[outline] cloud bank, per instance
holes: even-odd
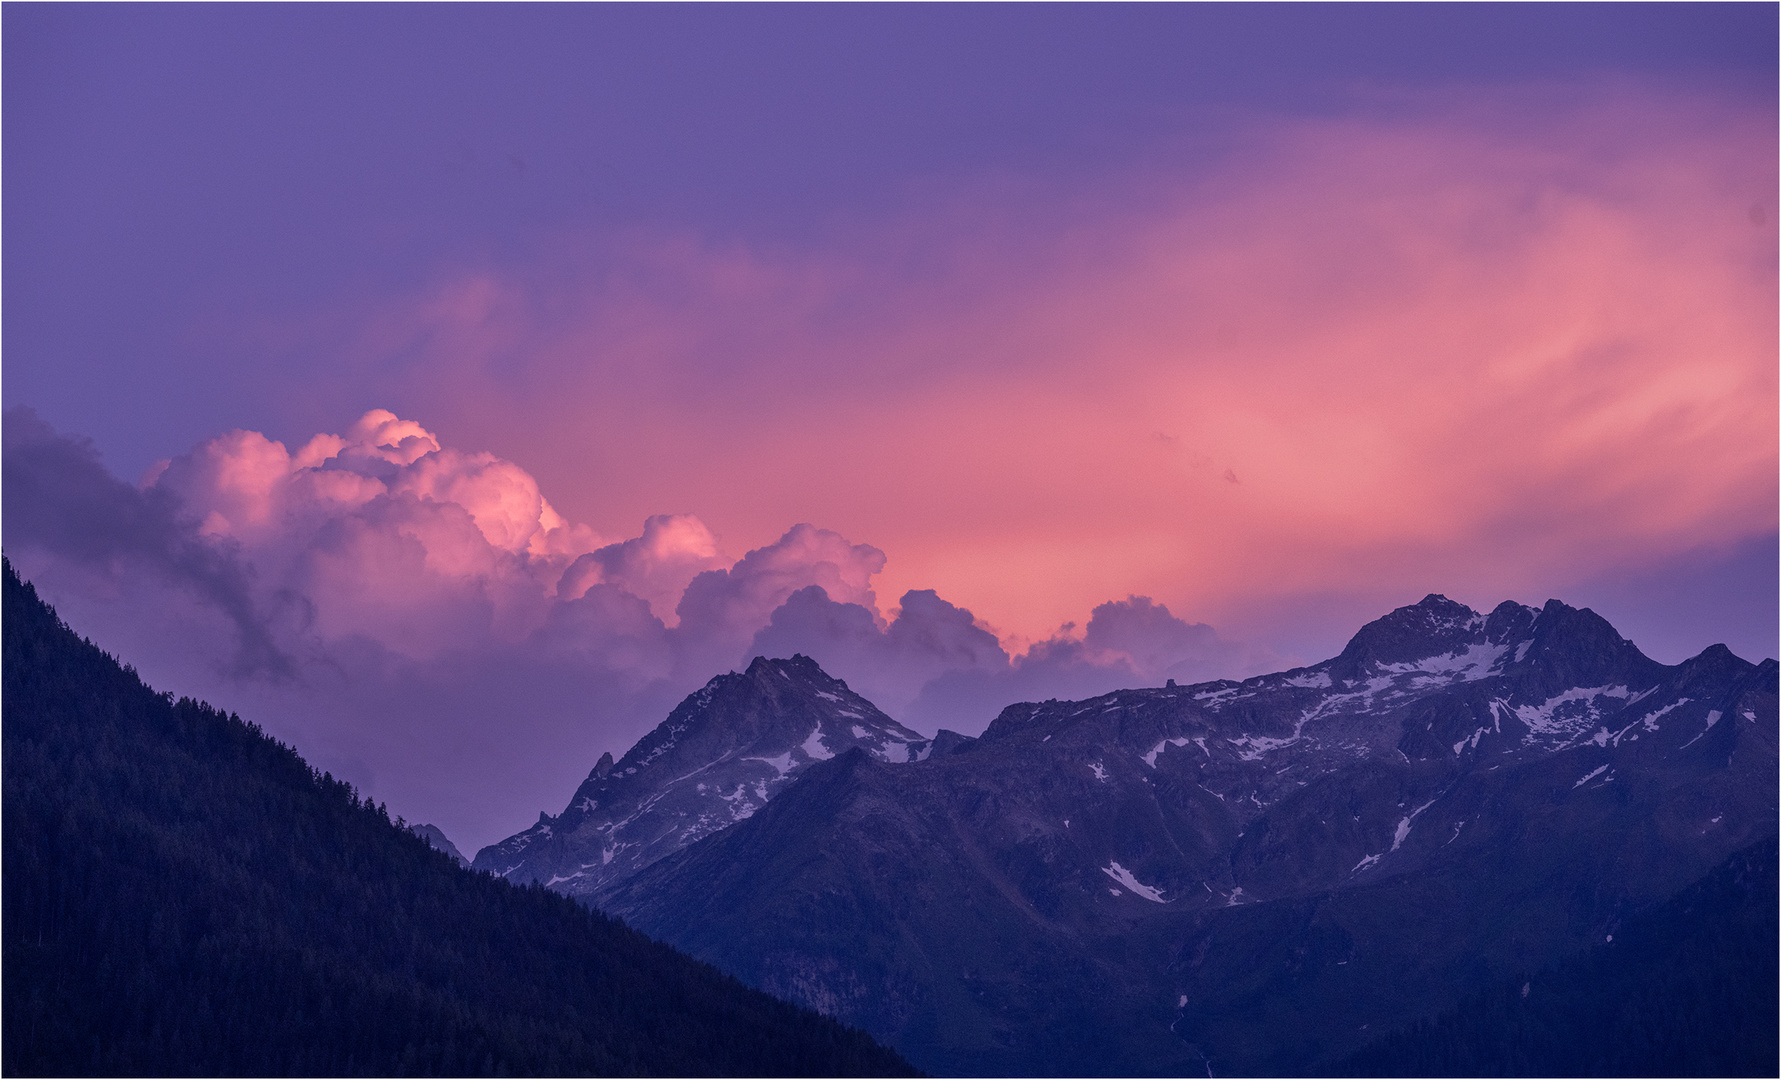
[[[1776,520],[1776,146],[1774,110],[1671,87],[1585,81],[1380,98],[1338,117],[1258,116],[1211,157],[1171,158],[1064,186],[998,175],[930,196],[899,217],[837,226],[806,245],[750,245],[718,237],[635,234],[622,243],[565,234],[538,268],[489,264],[339,327],[341,355],[415,358],[389,384],[448,427],[544,469],[551,491],[586,520],[637,520],[667,496],[757,546],[806,516],[896,553],[878,581],[885,597],[929,587],[1033,641],[1108,597],[1138,592],[1241,633],[1317,599],[1341,626],[1433,589],[1489,604],[1513,594],[1539,598],[1604,571],[1773,532]],[[635,461],[647,469],[580,468],[579,462]]]
[[[872,583],[888,561],[881,550],[806,523],[733,560],[693,515],[651,515],[639,536],[617,541],[563,519],[524,468],[490,454],[456,450],[418,423],[373,409],[340,434],[315,434],[294,451],[256,431],[232,430],[158,465],[135,487],[110,477],[87,442],[57,434],[26,408],[7,412],[4,484],[8,555],[73,622],[134,663],[151,682],[243,711],[402,814],[436,822],[474,846],[497,839],[567,794],[602,750],[622,751],[689,691],[756,654],[806,653],[911,723],[976,731],[1018,695],[1100,691],[1176,671],[1229,673],[1252,659],[1140,597],[1100,606],[1079,638],[1069,628],[1015,657],[969,613],[926,591],[910,591],[890,619],[879,611]]]

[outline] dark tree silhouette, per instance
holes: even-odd
[[[154,693],[129,669],[70,631],[6,563],[4,571],[3,1068],[10,1075],[302,1074],[908,1075],[907,1063],[860,1032],[761,993],[542,887],[521,888],[457,866],[341,781],[311,769],[292,749],[207,704]]]

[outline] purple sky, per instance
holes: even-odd
[[[1329,656],[1362,621],[1435,590],[1483,608],[1505,599],[1593,606],[1655,658],[1673,663],[1718,640],[1751,659],[1776,654],[1775,291],[1777,9],[1772,5],[1278,5],[1088,6],[7,6],[4,10],[4,401],[8,413],[7,551],[76,624],[164,685],[238,708],[412,817],[437,820],[468,851],[556,809],[601,750],[621,751],[680,695],[754,647],[810,650],[916,727],[981,728],[999,703],[1165,677],[1235,675]]]

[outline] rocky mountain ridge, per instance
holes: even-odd
[[[1435,594],[1365,626],[1335,659],[1251,680],[1119,691],[1091,700],[1008,706],[979,739],[893,762],[858,751],[813,764],[747,820],[589,893],[600,906],[752,983],[867,1028],[928,1071],[978,1073],[1300,1072],[1328,1065],[1378,1033],[1431,1013],[1475,985],[1599,941],[1623,919],[1674,894],[1737,849],[1776,835],[1776,663],[1750,664],[1717,646],[1676,667],[1651,662],[1596,614],[1551,601],[1538,610],[1509,602],[1484,615]]]
[[[584,897],[674,851],[752,815],[810,765],[856,748],[885,763],[918,760],[933,748],[929,739],[899,724],[802,654],[785,659],[756,658],[745,672],[720,675],[686,699],[617,762],[604,754],[562,813],[554,817],[543,814],[533,827],[478,852],[473,865],[519,883],[538,881],[568,895]]]

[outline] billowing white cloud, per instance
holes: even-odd
[[[108,475],[88,443],[58,435],[25,409],[6,416],[5,490],[8,554],[69,619],[132,661],[153,684],[241,711],[402,814],[433,821],[470,848],[502,837],[563,800],[602,750],[624,750],[687,692],[758,654],[808,653],[888,710],[923,726],[977,731],[1015,697],[1101,691],[1189,665],[1227,662],[1231,652],[1208,627],[1185,624],[1142,597],[1100,606],[1080,640],[1067,632],[1013,659],[993,632],[931,590],[907,591],[889,617],[879,611],[872,584],[887,562],[883,551],[806,523],[732,562],[704,523],[692,515],[652,515],[637,538],[609,541],[556,513],[527,469],[491,454],[455,450],[417,423],[374,409],[340,434],[318,433],[295,452],[255,431],[228,431],[161,465],[135,488]]]
[[[303,597],[306,623],[297,629],[326,641],[362,637],[409,658],[432,657],[488,640],[517,641],[536,630],[547,614],[548,590],[572,560],[602,544],[592,530],[563,521],[524,469],[490,454],[453,450],[420,425],[380,409],[367,412],[342,435],[318,434],[295,454],[259,433],[237,430],[218,437],[171,461],[148,482],[148,491],[170,494],[198,533],[239,553],[263,593]]]
[[[558,599],[579,599],[592,584],[612,584],[648,601],[652,611],[669,625],[679,622],[676,607],[688,584],[703,571],[724,569],[728,563],[720,554],[716,538],[699,518],[689,515],[653,515],[646,520],[643,535],[579,556],[564,574],[557,588]]]
[[[291,629],[325,642],[362,638],[412,660],[536,638],[622,668],[701,675],[736,662],[752,635],[795,590],[815,585],[846,603],[861,603],[877,617],[870,580],[885,565],[882,551],[805,524],[732,564],[707,526],[693,515],[652,515],[639,537],[607,543],[586,526],[569,523],[549,505],[531,474],[510,460],[448,447],[421,425],[381,409],[366,413],[342,435],[318,434],[296,453],[254,431],[230,431],[167,463],[147,484],[149,492],[170,495],[195,533],[239,554],[261,592],[302,597],[305,622]],[[615,635],[631,643],[615,654],[608,648]]]

